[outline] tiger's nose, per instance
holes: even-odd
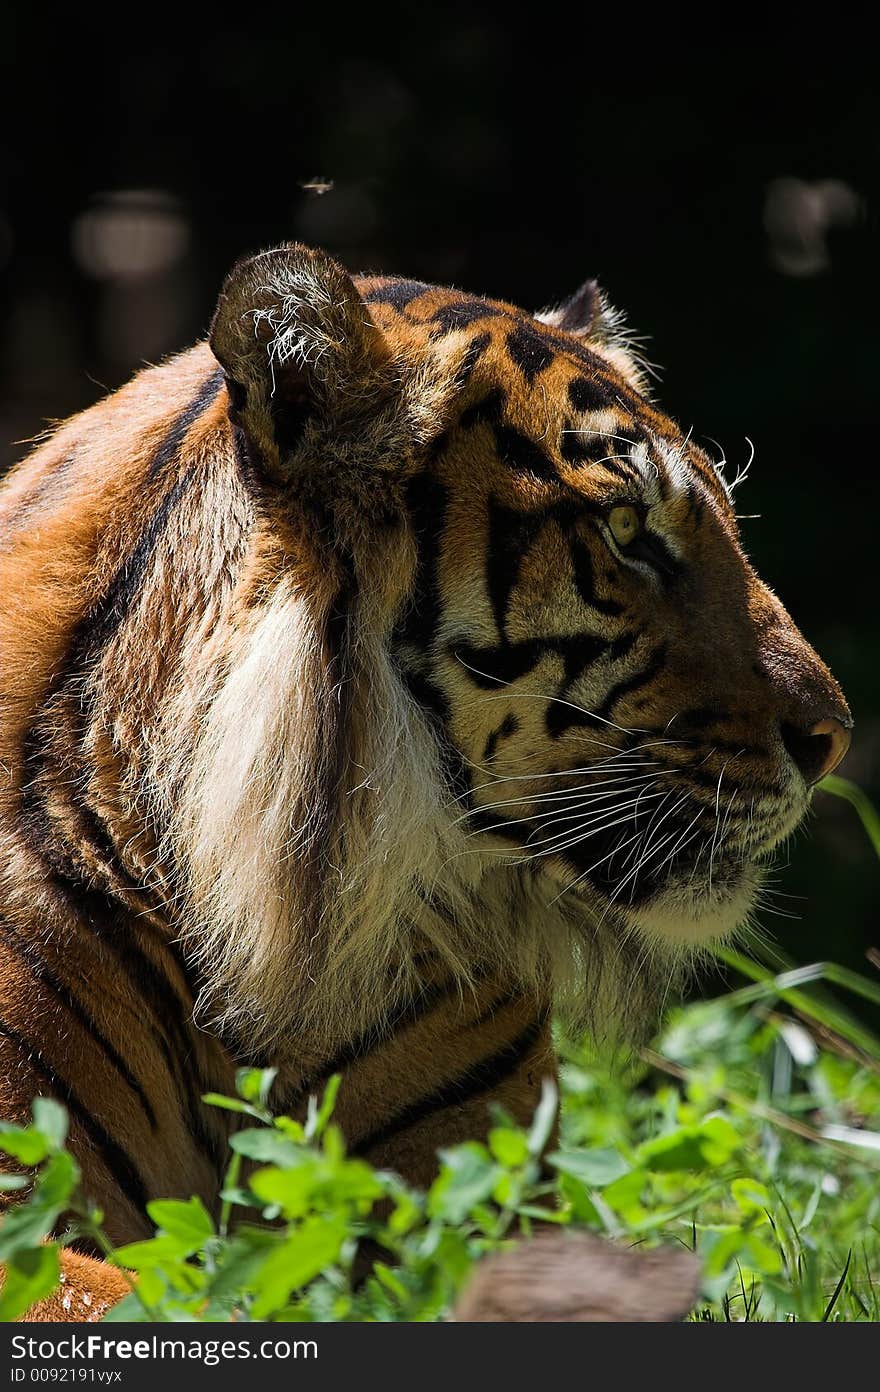
[[[847,753],[851,740],[851,729],[834,717],[819,720],[805,731],[784,722],[781,727],[782,738],[786,749],[801,773],[808,786],[812,786],[837,768]]]

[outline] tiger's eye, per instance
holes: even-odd
[[[625,547],[635,539],[641,530],[641,520],[635,507],[628,504],[621,504],[612,508],[608,516],[608,524],[615,541],[620,547]]]

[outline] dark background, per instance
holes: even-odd
[[[857,720],[855,743],[843,771],[875,796],[880,792],[876,639],[878,528],[874,399],[878,365],[874,214],[880,103],[865,40],[826,13],[815,35],[747,33],[713,11],[714,38],[670,9],[667,29],[648,35],[636,10],[604,11],[601,32],[591,18],[533,10],[528,17],[427,7],[365,13],[353,29],[341,12],[305,28],[300,6],[266,15],[244,10],[234,31],[204,19],[201,31],[181,31],[182,14],[120,12],[127,28],[117,36],[85,15],[62,34],[42,6],[17,17],[0,50],[4,113],[0,186],[0,469],[24,452],[15,444],[123,382],[144,359],[153,361],[204,334],[223,273],[240,254],[293,237],[325,245],[353,269],[383,269],[458,285],[538,308],[596,274],[663,367],[660,400],[695,436],[719,441],[734,469],[757,451],[751,476],[738,495],[746,549],[842,682]],[[865,969],[864,949],[880,943],[877,910],[880,871],[851,808],[820,793],[809,839],[800,833],[776,882],[793,919],[763,918],[798,961],[831,957]],[[323,194],[303,185],[333,182]]]

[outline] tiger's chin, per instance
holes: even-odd
[[[759,889],[760,872],[756,867],[745,865],[717,878],[711,887],[705,886],[696,892],[693,886],[669,887],[660,892],[656,897],[633,908],[624,907],[624,917],[628,926],[654,946],[676,949],[695,948],[728,940],[746,925]]]

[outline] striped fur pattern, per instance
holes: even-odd
[[[53,432],[0,489],[0,1114],[21,1118],[37,1092],[66,1102],[87,1185],[117,1243],[146,1234],[145,1199],[192,1192],[215,1201],[230,1117],[200,1104],[204,1091],[230,1091],[237,1064],[274,1064],[277,1105],[296,1112],[334,1070],[344,1074],[337,1112],[353,1149],[424,1184],[437,1146],[485,1132],[490,1100],[526,1118],[552,1065],[548,1013],[553,1003],[598,1032],[636,1039],[654,1026],[658,1002],[706,939],[731,934],[748,919],[764,859],[803,816],[811,777],[792,734],[825,717],[850,723],[838,686],[741,552],[729,488],[717,466],[650,401],[631,343],[593,285],[538,318],[505,303],[389,277],[353,280],[325,255],[293,245],[240,264],[225,284],[209,341],[154,369]],[[610,525],[620,507],[639,536],[621,545]]]

